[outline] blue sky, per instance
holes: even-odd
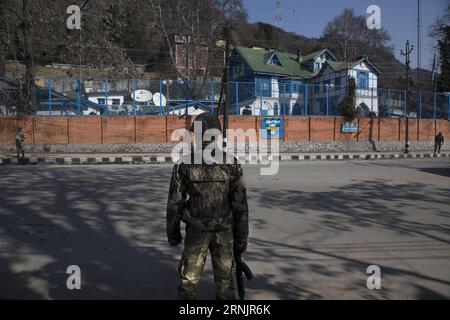
[[[286,31],[298,33],[310,37],[320,37],[327,23],[342,12],[344,8],[354,8],[355,14],[367,16],[366,11],[368,6],[374,4],[379,6],[381,10],[381,24],[390,34],[395,50],[396,57],[400,59],[400,49],[404,48],[405,43],[408,39],[416,48],[417,36],[417,0],[298,0],[280,0],[282,12],[283,26]],[[434,51],[432,39],[428,38],[428,28],[443,11],[447,6],[450,0],[422,0],[422,68],[431,69]],[[244,0],[248,12],[249,22],[253,23],[259,21],[275,24],[275,6],[276,0]],[[411,55],[413,68],[417,65],[416,49]]]

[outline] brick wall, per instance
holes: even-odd
[[[0,144],[15,144],[16,126],[21,126],[27,135],[26,144],[122,144],[170,142],[172,132],[177,129],[190,128],[192,117],[165,116],[109,117],[88,116],[80,117],[31,117],[20,117],[22,118],[6,117],[0,118]],[[404,141],[406,121],[394,118],[361,118],[357,120],[359,124],[359,132],[355,134],[343,134],[340,129],[344,118],[338,117],[285,117],[285,141]],[[411,119],[410,124],[410,141],[433,141],[437,132],[442,132],[446,139],[450,139],[450,122],[446,120],[423,120]],[[254,129],[258,131],[261,127],[261,118],[253,116],[229,116],[229,129]]]

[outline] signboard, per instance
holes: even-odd
[[[357,133],[358,131],[358,124],[353,122],[343,122],[341,126],[341,132],[344,133]]]
[[[282,118],[263,118],[262,121],[262,132],[263,138],[267,139],[276,138],[280,139],[284,138],[284,122]]]

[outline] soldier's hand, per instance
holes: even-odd
[[[170,237],[169,236],[168,241],[171,246],[176,246],[182,242],[182,238],[181,234],[175,237]]]
[[[234,251],[238,253],[238,254],[242,254],[246,252],[247,248],[247,242],[243,241],[238,241],[238,242],[234,244]]]

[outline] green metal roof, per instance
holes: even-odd
[[[344,62],[338,61],[327,61],[328,65],[335,71],[340,71],[345,69],[351,65]]]
[[[236,47],[235,49],[254,72],[272,74],[276,74],[294,77],[305,78],[311,78],[319,73],[313,73],[307,70],[297,59],[297,55],[278,51],[277,54],[281,61],[282,66],[275,64],[266,64],[267,58],[272,52],[268,50],[240,47]]]
[[[261,73],[274,74],[308,79],[317,76],[320,72],[310,72],[303,63],[313,59],[322,54],[328,51],[334,60],[334,55],[326,49],[317,51],[302,57],[302,62],[299,62],[297,55],[273,50],[260,49],[241,47],[234,48],[254,72]],[[353,67],[363,61],[368,62],[377,72],[381,73],[378,67],[372,63],[366,58],[361,58],[361,59],[348,63],[340,61],[334,61],[328,58],[327,62],[334,71],[338,71]],[[282,66],[275,64],[266,64],[268,58],[272,56],[275,51],[282,63]]]
[[[365,62],[369,64],[374,70],[380,74],[382,73],[380,69],[376,65],[366,58],[364,57],[363,57],[359,59],[348,63],[347,63],[340,61],[327,61],[327,64],[335,71],[339,71],[344,70],[348,68],[350,69],[358,65],[362,62]]]

